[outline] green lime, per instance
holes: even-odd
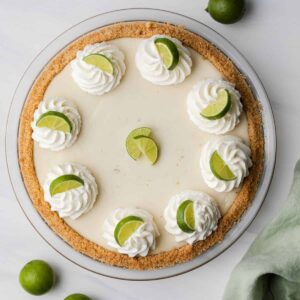
[[[230,94],[227,89],[223,89],[218,92],[216,100],[201,111],[200,115],[210,120],[216,120],[221,118],[230,110],[231,106],[231,98]]]
[[[216,150],[212,155],[210,159],[210,167],[213,174],[219,179],[225,181],[230,181],[235,179],[236,177],[234,174],[218,153]]]
[[[22,269],[19,275],[19,281],[22,287],[29,293],[33,295],[40,295],[44,294],[49,291],[52,287],[54,283],[54,273],[51,267],[45,262],[41,260],[32,260],[25,265]]]
[[[84,185],[84,181],[79,177],[75,175],[71,174],[66,174],[68,175],[63,175],[58,177],[50,183],[50,188],[49,188],[51,196],[53,196],[56,194],[68,191],[68,190],[75,189]]]
[[[207,9],[206,10],[208,11],[212,18],[221,23],[226,24],[231,24],[237,22],[243,16],[245,9],[245,0],[209,0]]]
[[[179,61],[179,53],[177,47],[174,42],[169,39],[165,38],[158,38],[155,40],[155,44],[158,52],[162,60],[164,65],[168,70],[172,70],[175,68]]]
[[[116,226],[114,231],[114,235],[115,239],[120,246],[123,246],[128,238],[144,223],[143,219],[139,217],[135,216],[127,216],[119,222]]]
[[[45,127],[53,130],[62,131],[66,133],[70,133],[72,130],[72,124],[68,117],[62,113],[55,111],[48,111],[40,116],[36,123],[36,126],[41,128],[45,128]]]
[[[158,155],[158,148],[154,140],[148,137],[140,136],[138,136],[134,138],[140,151],[146,156],[152,165],[157,161]]]
[[[151,134],[151,129],[146,127],[140,127],[142,128],[137,128],[131,131],[127,137],[126,140],[126,149],[129,155],[135,160],[136,160],[140,157],[141,153],[134,138],[138,136],[142,136],[149,137]]]
[[[193,205],[193,201],[191,200],[184,200],[180,205],[177,210],[177,216],[176,214],[177,222],[177,223],[179,227],[182,231],[187,233],[191,233],[195,231],[195,222]]]
[[[68,296],[65,298],[63,299],[66,300],[91,300],[90,298],[85,295],[78,293],[74,294],[72,294]]]
[[[107,73],[112,75],[114,70],[113,65],[109,58],[108,59],[105,55],[99,54],[91,54],[83,58],[83,61],[94,66]]]

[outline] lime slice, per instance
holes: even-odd
[[[182,231],[187,233],[191,233],[195,231],[195,222],[193,205],[193,201],[191,200],[184,200],[180,205],[177,210],[177,216],[176,214],[177,222],[177,223],[179,227]]]
[[[154,140],[148,137],[140,136],[138,136],[134,138],[140,151],[146,156],[152,165],[157,161],[158,155],[158,148]]]
[[[112,75],[114,70],[113,65],[109,58],[101,54],[91,54],[83,58],[83,61],[96,67],[107,73]]]
[[[142,128],[137,128],[131,131],[127,137],[126,140],[126,149],[129,155],[135,160],[136,160],[140,157],[141,153],[136,142],[134,138],[138,136],[142,136],[149,137],[151,134],[151,129],[146,127],[140,127]]]
[[[54,273],[51,267],[45,262],[41,260],[34,260],[27,263],[22,269],[19,275],[19,281],[22,287],[29,293],[33,295],[43,295],[51,289],[54,284]]]
[[[68,191],[72,189],[75,189],[84,185],[84,181],[79,177],[75,175],[71,174],[66,174],[68,175],[64,175],[60,176],[51,182],[50,187],[50,192],[51,196],[54,196],[56,194]]]
[[[226,164],[216,150],[212,155],[210,159],[210,167],[213,174],[219,179],[225,181],[230,181],[235,179],[236,177],[229,167]]]
[[[212,103],[208,105],[205,109],[202,110],[201,115],[201,116],[210,120],[216,120],[221,118],[230,110],[231,106],[231,98],[230,94],[227,89],[223,89],[218,92],[216,100]]]
[[[72,130],[72,124],[68,117],[62,113],[55,111],[48,111],[40,116],[36,123],[36,126],[42,128],[48,128],[53,130],[62,131],[66,133],[70,133]]]
[[[155,40],[155,44],[158,52],[162,60],[164,65],[168,70],[172,70],[175,68],[179,61],[179,53],[177,48],[174,42],[169,39],[165,38],[158,38]]]
[[[121,220],[116,226],[114,231],[114,235],[115,239],[120,246],[124,246],[125,242],[144,222],[142,218],[135,216],[128,216]]]
[[[191,230],[195,230],[195,222],[194,213],[193,202],[191,202],[186,206],[185,213],[185,222],[187,225]]]

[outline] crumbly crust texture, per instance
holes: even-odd
[[[152,22],[128,22],[119,23],[98,29],[81,37],[70,44],[60,52],[48,63],[35,81],[28,95],[21,115],[19,133],[19,160],[21,171],[26,188],[35,208],[51,228],[70,245],[76,250],[94,259],[110,265],[141,270],[162,268],[190,260],[223,240],[226,234],[240,218],[250,204],[255,195],[262,174],[264,159],[264,143],[260,104],[253,94],[244,76],[240,73],[231,60],[210,43],[199,36],[186,30],[182,27],[169,24]],[[253,165],[250,170],[250,174],[244,181],[242,187],[232,205],[225,215],[220,220],[218,229],[204,241],[199,241],[192,245],[185,245],[168,251],[150,255],[146,257],[131,258],[125,255],[111,251],[83,237],[72,228],[55,212],[51,211],[49,204],[44,201],[43,191],[36,174],[33,153],[33,141],[31,137],[32,131],[30,124],[35,110],[42,99],[47,88],[54,77],[76,56],[76,52],[83,49],[85,45],[124,37],[139,38],[147,38],[156,34],[163,34],[177,38],[210,61],[226,79],[234,84],[241,94],[243,105],[248,121],[248,129]]]

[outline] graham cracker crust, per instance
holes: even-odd
[[[199,36],[186,30],[182,27],[169,24],[150,22],[128,22],[107,26],[82,36],[70,44],[53,58],[45,67],[35,81],[28,95],[21,115],[19,133],[19,162],[25,186],[35,208],[51,228],[74,249],[94,259],[110,265],[139,270],[155,269],[167,267],[190,260],[223,240],[226,234],[242,216],[254,197],[262,174],[264,161],[264,141],[260,106],[259,102],[254,96],[245,78],[228,58],[213,45]],[[33,145],[31,123],[35,109],[43,98],[45,92],[52,79],[76,56],[76,52],[83,49],[85,45],[124,37],[139,38],[146,38],[156,34],[164,34],[179,39],[187,46],[192,48],[213,64],[225,79],[235,84],[241,95],[244,109],[248,122],[248,129],[253,166],[250,170],[250,174],[244,181],[241,189],[229,210],[221,219],[217,230],[204,241],[199,241],[192,245],[186,245],[168,251],[137,258],[133,258],[109,250],[88,240],[79,234],[61,219],[56,212],[51,211],[48,203],[44,201],[43,191],[36,176],[33,154]]]

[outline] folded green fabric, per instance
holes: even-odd
[[[294,173],[294,180],[285,207],[281,212],[279,216],[272,221],[257,237],[241,261],[235,268],[227,285],[223,299],[228,300],[300,300],[300,159],[296,165]]]

